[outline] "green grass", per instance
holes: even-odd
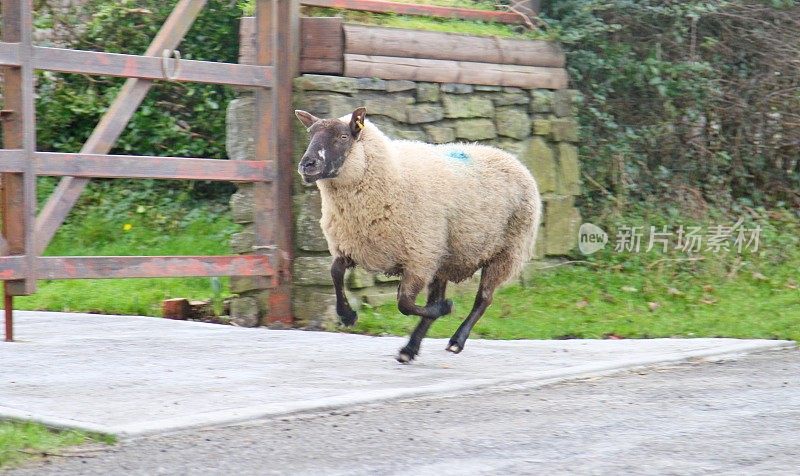
[[[47,250],[47,255],[58,256],[194,255],[230,254],[229,236],[240,227],[232,223],[226,210],[217,210],[201,205],[191,211],[185,210],[179,220],[160,220],[157,212],[146,212],[125,214],[119,219],[107,216],[101,208],[86,208],[78,219],[73,219],[62,227]],[[164,278],[160,279],[112,279],[39,281],[37,294],[15,298],[16,309],[105,313],[115,314],[161,316],[161,303],[164,299],[181,297],[202,300],[215,298],[210,278]],[[222,296],[229,295],[229,278],[221,278]]]
[[[795,223],[781,230],[769,229],[762,251],[754,255],[708,254],[698,256],[649,254],[627,255],[608,253],[577,263],[563,265],[533,273],[526,285],[509,286],[496,293],[493,304],[474,329],[472,336],[495,339],[532,339],[620,337],[625,338],[686,337],[726,337],[800,340],[800,252],[798,248],[799,227]],[[417,318],[400,315],[393,303],[362,311],[353,333],[407,335],[416,324]],[[455,312],[433,323],[429,336],[450,337],[472,307],[473,295],[455,296]]]
[[[39,455],[50,453],[57,453],[61,448],[95,442],[109,444],[116,442],[113,436],[87,433],[75,430],[53,430],[39,424],[28,422],[0,421],[0,468],[6,468],[18,464],[26,459]]]
[[[497,292],[493,304],[474,329],[472,336],[496,339],[602,338],[612,336],[628,338],[681,337],[723,337],[782,339],[800,340],[800,293],[788,278],[778,275],[761,282],[746,274],[731,280],[698,279],[678,284],[681,295],[671,295],[666,280],[652,280],[643,274],[565,266],[559,269],[542,272],[526,287],[514,284]],[[417,318],[400,315],[393,304],[361,312],[355,332],[377,335],[407,335],[416,324]],[[462,295],[455,298],[455,312],[437,321],[428,334],[434,337],[450,337],[472,307],[472,295]],[[651,302],[658,306],[654,311],[648,307]],[[635,288],[634,292],[623,290]]]
[[[548,37],[546,32],[535,30],[528,30],[524,27],[497,23],[405,15],[385,14],[328,8],[308,7],[302,7],[302,14],[306,16],[341,17],[347,22],[352,23],[421,30],[459,33],[480,36],[489,36],[537,39]],[[486,10],[495,10],[493,1],[476,2],[461,0],[444,0],[432,1],[414,0],[410,1],[398,0],[392,0],[402,3],[416,3]],[[251,1],[242,3],[242,9],[246,15],[253,15],[255,4]]]

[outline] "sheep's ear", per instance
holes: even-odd
[[[364,124],[366,113],[366,107],[359,107],[352,112],[350,123],[350,127],[351,133],[353,137],[358,138],[362,129],[364,128]]]
[[[303,123],[306,128],[308,128],[316,122],[321,120],[312,114],[302,110],[295,110],[295,113],[298,119]]]

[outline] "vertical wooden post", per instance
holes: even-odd
[[[275,267],[279,270],[275,286],[270,292],[268,313],[265,324],[277,327],[291,326],[293,319],[291,304],[291,264],[294,252],[293,240],[292,187],[294,165],[292,131],[292,86],[299,62],[299,4],[297,0],[258,0],[256,7],[256,64],[273,64],[273,85],[271,92],[261,87],[256,94],[256,155],[258,160],[274,160],[277,179],[270,185],[254,184],[256,249],[271,247],[277,260]]]
[[[4,285],[4,303],[5,325],[5,342],[13,342],[13,296],[9,294],[5,288],[7,284],[7,281]]]
[[[6,327],[6,340],[12,340],[12,320],[13,295],[22,295],[34,293],[36,288],[35,271],[35,255],[33,237],[33,227],[36,209],[36,179],[33,168],[33,154],[36,148],[32,56],[32,0],[2,0],[2,41],[20,44],[20,67],[4,67],[4,108],[13,112],[3,124],[3,147],[9,149],[23,149],[27,159],[24,173],[3,173],[2,206],[3,233],[8,254],[25,256],[25,279],[4,282],[4,300]]]

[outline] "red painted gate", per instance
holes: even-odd
[[[40,47],[32,45],[32,0],[2,0],[2,31],[0,58],[4,76],[4,106],[1,112],[4,142],[0,159],[3,234],[0,240],[0,280],[4,281],[6,340],[13,340],[12,323],[13,296],[35,293],[37,279],[113,278],[197,276],[258,276],[271,291],[267,324],[289,325],[292,320],[290,295],[292,235],[291,196],[292,171],[291,94],[297,59],[298,6],[296,0],[257,0],[257,64],[251,65],[182,60],[176,48],[207,1],[203,0],[180,0],[143,56]],[[40,256],[92,177],[215,180],[253,183],[257,205],[254,218],[256,245],[251,255],[209,256],[44,257]],[[256,161],[237,161],[166,157],[108,155],[110,150],[155,80],[199,82],[256,88]],[[95,75],[119,76],[129,78],[79,153],[37,153],[35,132],[34,69]],[[61,182],[37,216],[36,211],[36,175],[62,176]]]

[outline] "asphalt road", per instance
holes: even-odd
[[[193,474],[212,475],[315,474],[410,474],[414,475],[533,474],[732,474],[800,474],[800,350],[782,350],[715,362],[702,362],[647,369],[622,374],[531,389],[506,389],[454,397],[421,399],[371,405],[318,414],[277,418],[241,425],[182,432],[127,441],[106,451],[53,456],[10,472],[15,475],[116,475]]]

